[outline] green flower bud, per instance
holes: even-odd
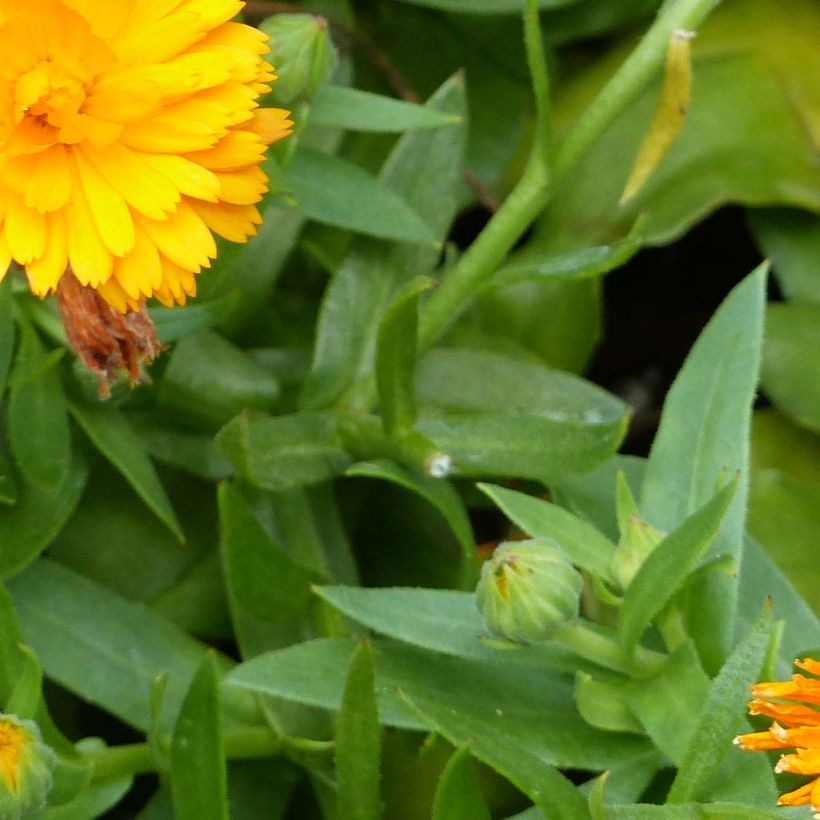
[[[642,564],[648,556],[665,536],[665,534],[633,514],[625,521],[617,548],[614,554],[612,566],[615,574],[623,589],[627,587]]]
[[[582,581],[581,576],[561,550],[544,538],[525,541],[504,543],[497,547],[491,558],[483,565],[476,593],[478,605],[489,628],[496,634],[514,642],[533,643],[545,640],[578,615]]]
[[[641,518],[639,508],[623,471],[619,471],[616,480],[616,507],[620,539],[612,560],[612,569],[622,588],[626,589],[644,561],[666,535],[650,525]]]
[[[297,100],[311,97],[335,70],[337,57],[324,18],[307,14],[278,14],[266,19],[260,26],[263,32],[269,35],[271,52],[267,56],[272,63],[278,77],[269,100],[272,103],[289,107]]]
[[[35,722],[19,719],[12,715],[0,714],[0,816],[5,820],[19,820],[36,815],[45,807],[48,794],[52,785],[52,773],[56,760],[54,752],[42,742],[40,731]]]

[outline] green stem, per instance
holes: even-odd
[[[230,760],[239,760],[269,757],[279,754],[287,756],[300,756],[330,753],[334,747],[333,742],[279,736],[266,727],[250,727],[226,732],[224,738],[225,757]],[[130,774],[134,775],[156,771],[157,765],[148,743],[140,743],[110,747],[86,752],[83,757],[93,765],[93,779],[98,780]],[[170,737],[166,736],[161,739],[161,746],[170,748]]]
[[[555,178],[561,178],[571,172],[595,142],[623,110],[633,102],[663,66],[672,34],[679,29],[689,30],[696,29],[721,0],[667,0],[653,24],[633,51],[589,106],[580,116],[565,139],[560,143],[555,156]]]
[[[426,303],[420,317],[419,350],[430,348],[457,317],[485,280],[494,273],[523,233],[545,206],[549,198],[548,175],[542,152],[537,150],[533,154],[520,180],[500,208]]]
[[[431,347],[466,306],[481,286],[498,268],[508,253],[550,200],[550,170],[541,140],[547,132],[547,125],[539,121],[539,132],[528,164],[518,183],[500,208],[427,302],[421,315],[419,345],[422,350]],[[664,63],[670,37],[676,29],[695,29],[721,0],[674,0],[667,3],[640,43],[577,121],[567,136],[554,151],[552,172],[557,180],[566,177],[620,113],[636,98]],[[528,56],[533,73],[537,107],[540,121],[549,116],[545,97],[545,79],[539,79],[538,69],[543,66],[543,55],[539,56],[540,39],[531,32],[532,20],[538,21],[529,8],[526,16]]]
[[[629,658],[615,637],[599,627],[595,628],[579,620],[571,623],[552,637],[580,657],[617,672],[632,676],[643,676],[655,673],[667,657],[641,646],[637,647],[633,656]]]

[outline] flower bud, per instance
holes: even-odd
[[[615,575],[624,590],[627,587],[644,561],[666,535],[662,532],[656,529],[635,515],[630,515],[626,521],[621,532],[620,539],[613,557],[612,565]]]
[[[45,807],[47,797],[52,785],[52,773],[56,760],[53,750],[42,742],[40,731],[35,722],[19,719],[12,715],[0,714],[0,817],[9,820],[21,820],[39,813]]]
[[[327,23],[324,18],[308,14],[277,14],[266,19],[260,26],[263,32],[269,35],[271,52],[267,56],[274,65],[278,79],[270,99],[278,105],[291,105],[299,99],[311,97],[332,73],[336,64],[336,53],[328,32]]]
[[[578,615],[582,581],[581,576],[561,550],[544,538],[525,541],[504,543],[497,547],[491,558],[484,563],[476,592],[478,605],[488,626],[494,633],[514,642],[535,643],[546,639]]]

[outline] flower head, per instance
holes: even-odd
[[[287,110],[258,108],[258,98],[275,78],[264,55],[268,50],[264,33],[231,20],[245,5],[241,0],[124,0],[114,3],[91,0],[0,0],[0,174],[0,277],[14,260],[25,269],[32,292],[42,297],[59,289],[63,277],[75,277],[81,286],[90,287],[117,312],[138,311],[147,298],[155,297],[167,305],[182,304],[196,291],[195,277],[217,255],[213,233],[236,242],[246,241],[262,220],[256,207],[267,187],[260,165],[266,146],[290,133]]]
[[[27,817],[43,808],[52,784],[52,773],[55,763],[55,756],[52,750],[42,742],[39,729],[35,723],[6,714],[0,714],[0,816],[8,819]]]
[[[523,643],[536,643],[547,639],[578,615],[582,581],[580,574],[562,552],[545,538],[503,543],[497,547],[491,558],[484,563],[476,592],[477,603],[490,629],[507,640]]]
[[[257,99],[274,77],[264,57],[266,36],[253,28],[230,21],[244,5],[237,0],[125,0],[115,4],[84,0],[0,0],[0,101],[0,199],[2,203],[0,258],[6,265],[13,259],[25,268],[32,290],[41,296],[53,291],[69,267],[80,283],[96,288],[104,299],[123,313],[153,295],[168,304],[181,303],[195,291],[194,277],[217,254],[211,231],[234,241],[246,240],[260,220],[256,207],[267,185],[259,166],[266,144],[288,134],[287,111],[257,109]]]
[[[735,744],[746,750],[761,751],[795,749],[793,753],[781,755],[775,767],[775,773],[787,772],[799,775],[811,775],[813,779],[779,798],[778,804],[788,806],[810,805],[815,812],[814,818],[820,818],[820,707],[820,666],[820,662],[807,658],[795,661],[795,665],[812,676],[795,673],[790,681],[757,683],[750,688],[754,697],[749,706],[749,714],[770,716],[775,721],[767,731],[745,734],[735,738]]]

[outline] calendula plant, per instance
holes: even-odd
[[[424,0],[261,2],[230,0],[0,0],[0,268],[0,817],[66,820],[97,818],[433,820],[599,820],[803,817],[820,810],[816,527],[820,483],[819,373],[810,354],[820,330],[820,238],[820,10],[813,0]],[[711,212],[728,205],[749,218],[708,247],[721,271],[727,246],[744,245],[743,260],[686,344],[690,351],[653,416],[652,376],[632,371],[627,385],[601,376],[595,350],[619,352],[603,319],[614,284],[649,266],[656,280],[706,292],[707,278],[678,260]],[[641,347],[661,348],[678,317],[674,312]],[[779,762],[747,750],[782,751]],[[634,430],[654,437],[643,452]]]

